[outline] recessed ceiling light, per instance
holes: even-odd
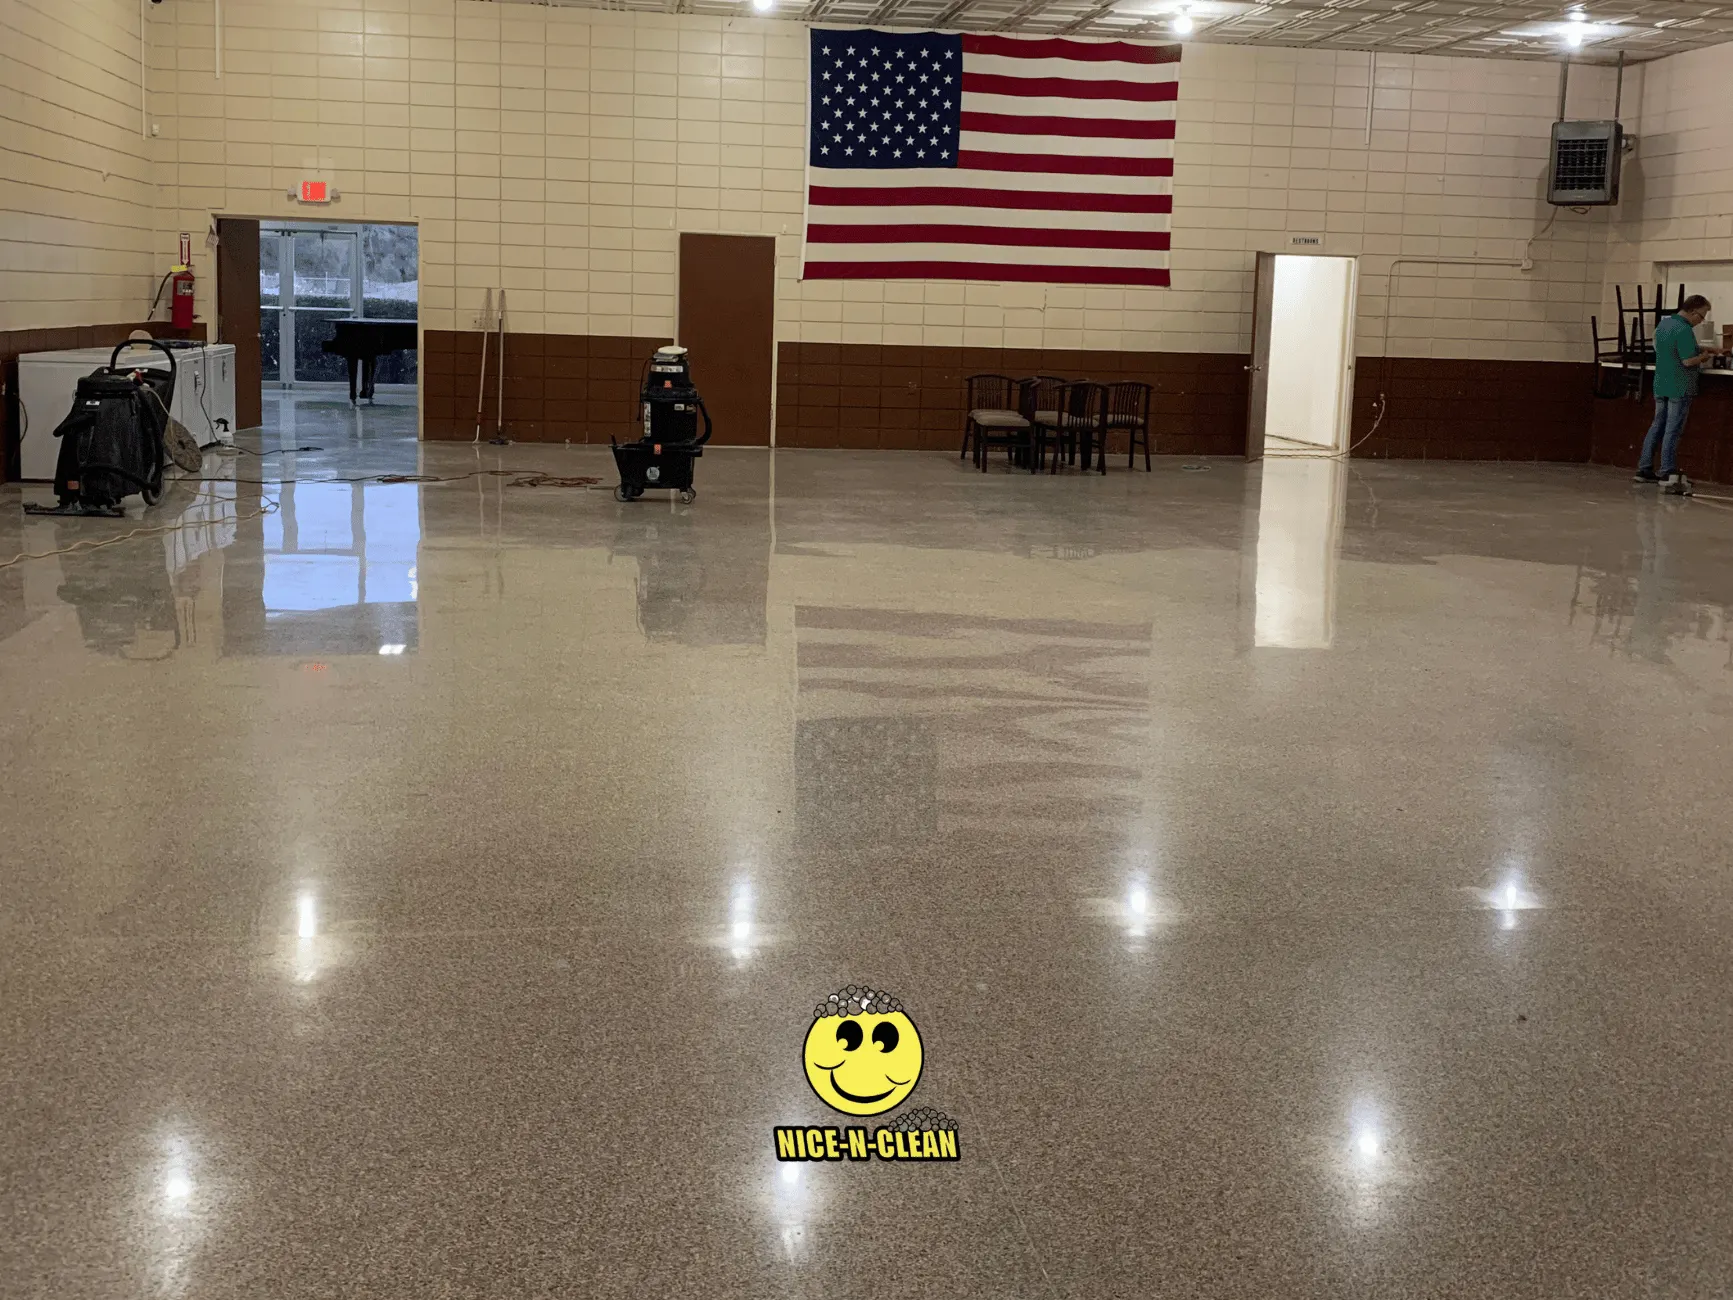
[[[1565,31],[1563,35],[1564,43],[1571,48],[1580,48],[1583,43],[1583,34],[1581,28],[1574,26]]]
[[[763,13],[769,12],[774,7],[774,0],[752,0],[752,7],[756,12]]]
[[[1193,19],[1188,11],[1181,9],[1170,22],[1170,29],[1177,35],[1184,36],[1192,33],[1195,26]]]

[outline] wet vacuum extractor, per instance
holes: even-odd
[[[622,444],[610,439],[621,482],[614,492],[619,501],[637,500],[646,489],[666,489],[676,492],[683,503],[694,501],[693,463],[712,434],[712,424],[704,403],[692,382],[686,347],[672,345],[659,348],[646,364],[640,395],[643,436],[638,441]],[[703,422],[702,435],[697,430],[700,416]]]

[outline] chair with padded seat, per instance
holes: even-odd
[[[960,459],[967,457],[973,452],[976,464],[985,472],[987,449],[993,445],[1004,445],[1010,453],[1017,449],[1027,450],[1031,443],[1032,423],[1020,408],[1026,403],[1019,382],[1007,376],[994,374],[979,374],[967,378],[967,413]]]
[[[1045,461],[1048,444],[1053,444],[1052,472],[1057,472],[1062,456],[1067,464],[1075,464],[1081,450],[1084,468],[1088,469],[1102,431],[1105,390],[1099,383],[1084,380],[1064,383],[1051,398],[1051,407],[1044,402],[1035,416],[1033,469],[1038,469]]]

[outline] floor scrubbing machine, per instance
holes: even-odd
[[[647,489],[668,489],[676,492],[683,503],[689,503],[697,497],[693,482],[693,463],[712,434],[711,419],[692,381],[686,348],[673,345],[659,348],[646,364],[640,397],[644,436],[638,441],[622,444],[610,439],[621,482],[614,492],[619,501],[636,500]],[[703,422],[703,434],[698,433],[699,417]]]
[[[137,492],[147,507],[155,505],[163,493],[165,455],[177,368],[173,350],[160,342],[151,341],[170,358],[168,370],[115,364],[130,341],[116,346],[106,367],[100,367],[78,380],[71,410],[53,433],[61,440],[54,483],[58,506],[25,505],[27,513],[121,517],[121,499]]]

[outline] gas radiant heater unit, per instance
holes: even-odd
[[[1621,160],[1626,140],[1618,119],[1622,89],[1623,55],[1621,51],[1613,120],[1565,121],[1565,100],[1570,62],[1566,59],[1561,76],[1559,118],[1552,130],[1548,201],[1555,206],[1604,206],[1618,203]]]

